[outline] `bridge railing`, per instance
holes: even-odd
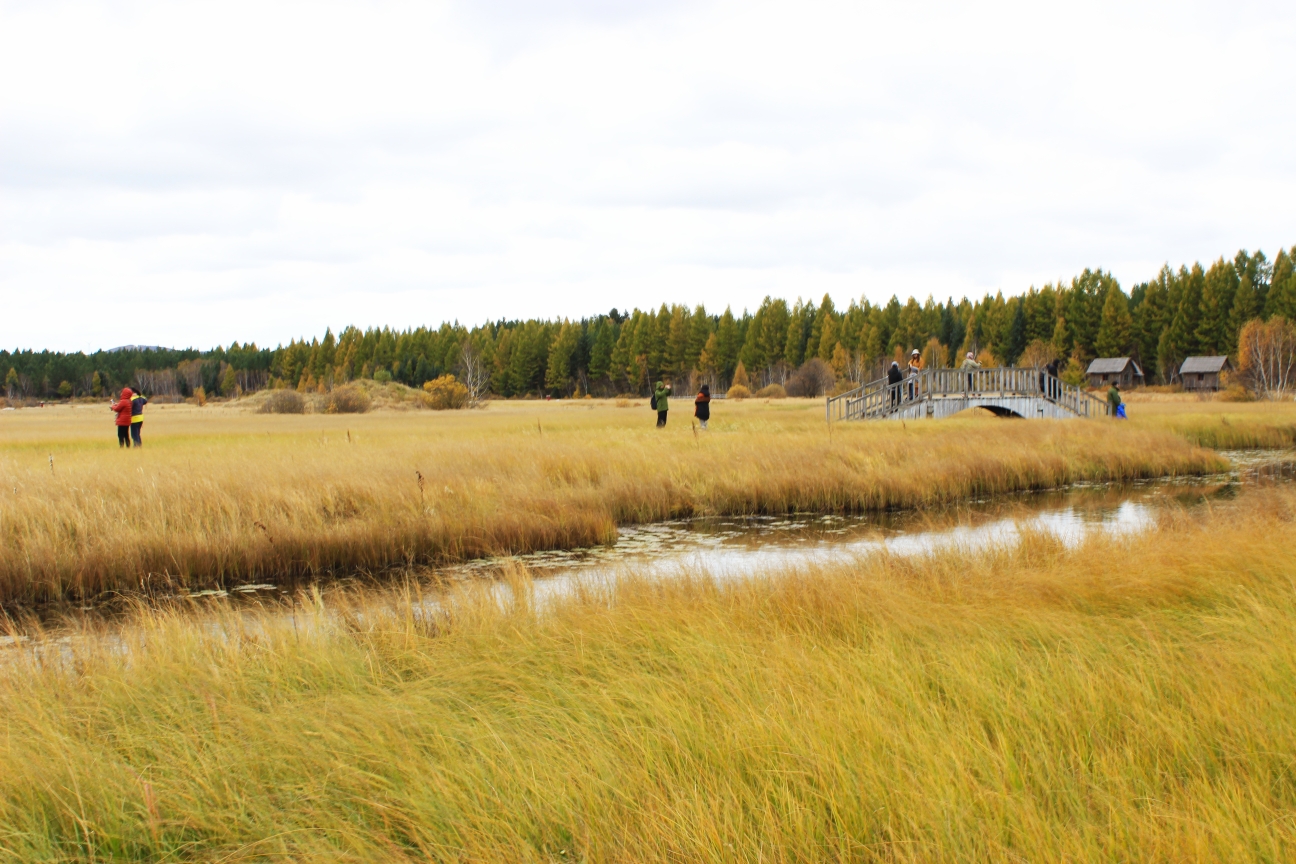
[[[826,411],[828,421],[883,418],[912,403],[939,398],[965,398],[988,399],[1013,396],[1040,396],[1082,417],[1106,416],[1110,411],[1107,403],[1072,385],[1032,368],[995,367],[997,368],[924,370],[895,384],[879,379],[827,400]]]

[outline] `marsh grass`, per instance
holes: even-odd
[[[292,626],[283,611],[143,612],[116,644],[84,633],[41,663],[18,651],[0,669],[0,861],[140,860],[461,861],[1290,861],[1296,841],[1296,594],[1296,498],[1269,490],[1207,512],[1169,513],[1158,531],[1122,540],[1100,537],[1073,551],[1043,533],[1007,549],[909,559],[879,555],[856,563],[717,584],[701,572],[660,583],[624,576],[539,606],[524,573],[510,574],[511,592],[464,585],[421,618],[407,602],[377,604],[341,590],[305,596]]]
[[[486,411],[381,413],[347,416],[262,414],[229,408],[166,406],[147,414],[144,450],[117,450],[106,411],[82,407],[13,412],[0,430],[0,601],[12,605],[125,592],[157,593],[302,578],[611,542],[619,525],[694,515],[861,511],[924,507],[1082,481],[1109,481],[1221,471],[1226,462],[1164,430],[1101,422],[1008,422],[972,417],[934,423],[825,425],[819,400],[782,400],[776,405],[725,403],[704,435],[677,419],[662,432],[653,428],[653,414],[592,402],[495,404]]]
[[[1166,430],[1196,445],[1218,449],[1239,449],[1254,448],[1283,449],[1296,447],[1296,401],[1242,403],[1201,399],[1191,394],[1143,394],[1134,390],[1127,398],[1131,424],[1140,428]]]

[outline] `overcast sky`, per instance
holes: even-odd
[[[833,299],[1011,294],[1094,267],[1110,268],[1127,287],[1172,264],[1296,242],[1296,3],[1009,3],[629,2],[625,0],[489,0],[474,3],[0,2],[0,346],[78,350],[132,343],[205,347],[237,340],[269,345],[351,324],[401,327],[531,316],[562,317],[671,302],[754,308],[764,295]]]

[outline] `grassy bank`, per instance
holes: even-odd
[[[618,525],[689,515],[913,508],[1087,480],[1112,480],[1219,471],[1225,462],[1164,430],[1110,422],[1004,422],[981,416],[937,422],[824,425],[822,402],[720,403],[707,433],[692,430],[685,410],[659,432],[646,405],[620,408],[604,403],[496,403],[485,411],[286,416],[256,414],[229,408],[158,407],[147,414],[143,451],[118,451],[106,409],[86,407],[7,412],[0,422],[0,589],[0,602],[23,603],[121,590],[158,590],[263,581],[404,564],[595,544],[613,539]]]
[[[1127,395],[1130,422],[1137,427],[1168,431],[1196,445],[1218,449],[1270,448],[1283,449],[1296,447],[1296,402],[1268,402],[1234,403],[1201,399],[1191,394],[1148,394],[1148,398],[1141,398],[1137,390]]]
[[[1279,861],[1296,853],[1296,595],[1296,497],[1270,491],[1195,516],[1171,515],[1161,530],[1127,540],[1098,539],[1073,552],[1040,535],[1011,550],[913,560],[878,557],[855,565],[717,585],[701,577],[662,584],[628,581],[534,611],[519,580],[518,602],[501,608],[479,589],[464,589],[431,625],[332,598],[295,621],[230,613],[201,619],[150,612],[126,635],[129,653],[75,640],[64,662],[43,667],[14,659],[0,668],[0,861],[134,860],[487,861]]]

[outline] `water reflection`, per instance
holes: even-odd
[[[667,576],[686,570],[703,570],[717,578],[734,578],[773,569],[847,561],[882,550],[903,556],[955,548],[971,551],[1015,543],[1024,532],[1045,532],[1074,547],[1095,532],[1127,534],[1148,529],[1167,505],[1193,507],[1208,501],[1235,497],[1245,486],[1288,482],[1296,477],[1296,453],[1267,451],[1225,451],[1236,470],[1220,476],[1153,480],[1122,484],[1078,484],[1067,489],[999,496],[945,508],[857,515],[792,514],[783,516],[713,517],[623,527],[614,545],[477,560],[449,567],[414,569],[407,574],[421,582],[435,584],[492,577],[508,566],[523,565],[535,575],[538,596],[561,594],[578,579],[603,580],[628,567],[645,576]],[[196,592],[166,599],[199,602],[206,597],[256,605],[286,603],[300,588],[258,583],[233,589]],[[78,610],[86,618],[111,618],[111,610],[90,608]],[[0,646],[16,644],[12,638],[0,636]],[[380,599],[383,588],[373,588],[374,599]]]

